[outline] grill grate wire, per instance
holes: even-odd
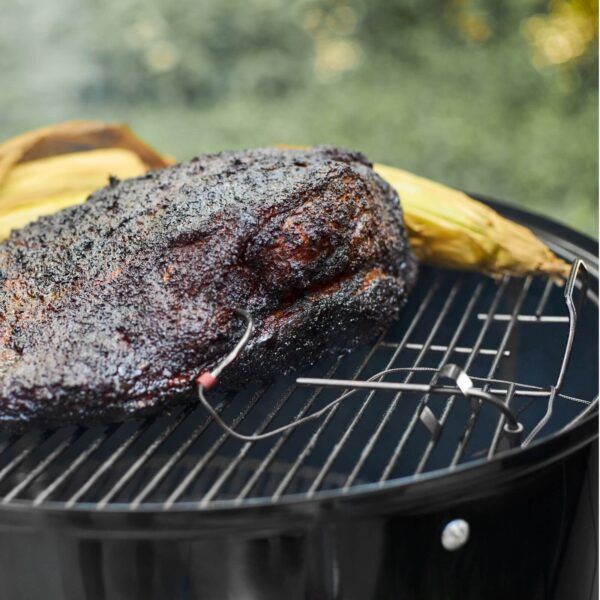
[[[97,510],[119,507],[134,510],[149,504],[167,510],[182,502],[194,502],[200,510],[228,502],[240,505],[251,499],[266,498],[274,502],[293,493],[311,497],[327,488],[347,492],[357,485],[416,476],[434,469],[447,469],[503,451],[503,416],[478,402],[468,402],[456,396],[436,397],[429,394],[377,392],[370,390],[338,404],[320,420],[291,429],[272,439],[255,442],[239,442],[220,429],[209,415],[193,402],[168,416],[156,416],[143,421],[91,428],[81,427],[0,437],[0,502],[5,505],[23,503],[35,506],[58,503],[66,508],[85,507]],[[402,318],[370,348],[325,361],[309,370],[318,377],[363,380],[384,369],[407,368],[401,381],[432,382],[438,369],[449,362],[457,363],[487,390],[497,394],[523,418],[527,435],[543,424],[542,434],[561,429],[593,405],[594,394],[586,393],[597,377],[597,357],[577,351],[577,376],[555,395],[548,386],[549,363],[540,369],[546,380],[521,383],[530,374],[529,355],[536,357],[549,339],[564,338],[571,319],[565,314],[562,290],[552,283],[533,279],[491,281],[478,276],[423,269],[419,287]],[[335,398],[333,390],[299,388],[289,377],[264,389],[251,390],[220,400],[215,409],[235,428],[239,427],[258,435],[270,426],[297,419]],[[595,297],[591,293],[582,315],[591,328],[597,318]],[[551,373],[558,373],[562,359],[561,350],[555,348]],[[425,427],[427,415],[439,424],[434,432]],[[560,408],[543,423],[550,402]],[[582,371],[589,380],[581,383]]]

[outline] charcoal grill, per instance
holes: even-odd
[[[597,589],[596,560],[597,537],[596,460],[598,381],[598,264],[595,242],[554,223],[507,207],[495,208],[533,228],[558,254],[575,265],[565,304],[565,288],[537,278],[491,280],[477,275],[423,268],[417,288],[401,318],[371,347],[323,361],[302,375],[314,379],[312,388],[297,385],[293,374],[264,389],[250,388],[232,398],[211,393],[210,399],[223,421],[240,433],[257,435],[295,421],[327,405],[341,393],[327,384],[331,379],[437,385],[440,368],[451,363],[468,373],[477,388],[501,400],[523,427],[517,441],[506,434],[506,414],[492,404],[463,396],[458,389],[442,393],[372,389],[360,389],[317,419],[286,430],[277,436],[253,442],[234,439],[196,402],[150,419],[101,427],[75,427],[16,435],[0,434],[0,598],[107,598],[301,598],[316,599],[591,598]]]

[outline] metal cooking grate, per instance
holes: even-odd
[[[78,427],[20,435],[0,435],[0,506],[15,503],[98,509],[150,507],[168,508],[186,502],[204,508],[261,498],[273,501],[292,495],[312,497],[327,489],[346,492],[365,483],[385,483],[494,456],[506,449],[502,416],[493,406],[468,402],[463,397],[363,390],[341,403],[323,417],[264,441],[242,442],[227,435],[196,403],[148,420],[93,428]],[[562,288],[538,279],[492,281],[481,276],[423,269],[419,284],[402,317],[374,346],[322,362],[307,372],[308,376],[364,380],[384,369],[410,366],[412,371],[396,373],[391,380],[430,384],[437,369],[448,362],[458,364],[511,407],[525,428],[523,440],[536,431],[539,439],[559,430],[596,407],[598,354],[597,342],[575,338],[572,358],[560,395],[551,395],[550,388],[560,372],[569,326]],[[249,389],[233,398],[219,398],[211,392],[211,400],[227,422],[246,434],[258,433],[285,424],[325,405],[339,394],[333,389],[297,387],[291,375],[264,389]],[[579,315],[579,330],[598,331],[597,297],[590,291]]]

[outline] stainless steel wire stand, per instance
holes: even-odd
[[[503,420],[502,433],[509,447],[525,447],[533,441],[551,417],[555,399],[560,393],[570,361],[576,330],[578,314],[587,291],[588,275],[584,262],[578,258],[573,264],[564,289],[565,302],[568,312],[569,331],[561,366],[555,385],[541,392],[549,397],[546,413],[523,441],[522,436],[524,428],[511,408],[497,394],[489,391],[489,387],[498,381],[491,378],[476,378],[484,387],[476,387],[472,378],[457,365],[449,363],[431,371],[433,376],[430,384],[382,381],[384,377],[395,373],[424,371],[418,367],[394,368],[386,369],[377,373],[366,380],[349,380],[301,377],[296,379],[297,385],[321,388],[335,388],[345,390],[341,395],[319,410],[299,418],[287,424],[267,432],[251,435],[242,434],[226,423],[208,401],[204,392],[215,385],[221,372],[239,356],[250,338],[254,327],[253,318],[246,310],[233,309],[246,319],[246,330],[236,346],[212,372],[201,374],[198,380],[198,396],[201,403],[221,427],[231,436],[242,441],[255,442],[279,435],[309,421],[319,418],[333,409],[341,402],[360,390],[406,392],[429,394],[459,395],[471,401],[474,414],[478,411],[482,403],[489,404],[498,410]],[[419,417],[434,439],[439,435],[442,425],[425,403],[421,409]],[[581,290],[578,303],[574,299],[574,290],[579,279]],[[438,384],[439,379],[449,379],[455,385],[447,386]],[[518,384],[505,381],[513,387]]]

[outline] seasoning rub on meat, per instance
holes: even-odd
[[[262,149],[212,154],[126,181],[113,180],[82,204],[43,218],[15,232],[0,247],[0,428],[12,429],[73,423],[108,422],[147,414],[170,404],[193,398],[194,379],[228,354],[246,325],[232,309],[236,307],[247,309],[256,319],[255,332],[240,358],[224,372],[221,387],[238,388],[253,380],[264,380],[313,362],[326,353],[339,353],[374,340],[400,311],[416,278],[416,264],[408,246],[398,196],[372,169],[363,155],[326,146],[308,150]]]

